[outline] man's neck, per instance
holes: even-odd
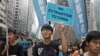
[[[87,54],[90,56],[98,56],[98,54],[90,52]]]
[[[51,39],[44,39],[43,42],[45,45],[49,45],[51,43]]]
[[[16,44],[16,41],[13,41],[9,43],[12,47],[13,46]]]

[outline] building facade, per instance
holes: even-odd
[[[6,24],[5,22],[6,18],[5,20],[6,15],[5,12],[6,4],[6,0],[0,0],[0,37],[5,37],[6,33],[5,35],[6,31]]]
[[[12,23],[13,25],[13,19],[14,21],[13,14],[13,6],[14,8],[13,4],[13,0],[5,0],[7,1],[6,4],[6,12],[4,13],[6,13],[7,25],[8,28],[12,28],[13,27]]]
[[[31,1],[31,0],[8,0],[8,2],[7,2],[7,9],[6,10],[7,10],[7,17],[8,19],[7,20],[8,22],[7,22],[9,27],[12,27],[12,28],[16,29],[17,32],[21,32],[22,34],[27,35],[29,30],[31,30],[31,29],[28,29],[31,28],[31,25],[32,23],[31,22],[33,21],[31,20],[31,16],[29,20],[29,1]],[[28,23],[28,21],[31,21]],[[28,28],[28,27],[30,27]],[[29,25],[30,25],[30,26]]]
[[[94,1],[92,0],[85,0],[86,4],[87,11],[87,15],[88,25],[88,32],[93,30],[97,30],[96,23],[95,15],[95,11],[93,10],[95,10],[94,5]]]
[[[96,22],[97,30],[100,31],[100,10],[99,5],[100,7],[100,1],[98,0],[93,0],[93,3],[94,7],[93,5],[94,12],[94,16],[96,20]]]
[[[32,25],[34,20],[34,16],[32,15],[34,15],[33,6],[32,0],[29,0],[28,4],[29,2],[28,7],[28,24],[27,33],[29,36],[30,38],[32,34]]]

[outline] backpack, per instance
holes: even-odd
[[[43,48],[42,52],[41,52],[40,56],[57,56],[57,54],[54,48],[50,47],[49,51],[48,49],[47,51],[46,48]]]

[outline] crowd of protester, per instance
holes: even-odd
[[[16,32],[14,29],[10,28],[8,30],[8,42],[7,44],[6,40],[0,37],[0,56],[5,56],[9,55],[8,56],[12,55],[21,56],[29,56],[28,54],[28,48],[32,47],[32,51],[31,49],[32,54],[30,56],[100,56],[100,32],[98,31],[91,31],[88,33],[87,34],[85,40],[81,43],[77,43],[73,45],[72,46],[71,42],[67,43],[67,40],[63,33],[63,31],[64,25],[59,25],[59,29],[61,34],[61,38],[55,41],[56,40],[51,40],[51,38],[54,32],[53,33],[53,28],[49,25],[48,24],[44,25],[41,29],[41,33],[43,38],[42,41],[38,42],[36,42],[38,41],[34,42],[30,39],[24,38],[24,36],[17,33]]]

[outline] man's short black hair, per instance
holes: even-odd
[[[8,28],[8,33],[12,32],[12,33],[16,34],[16,30],[12,28]]]
[[[43,29],[47,29],[51,31],[52,33],[53,31],[53,29],[50,25],[46,24],[43,26],[42,25],[41,32]]]
[[[85,50],[86,45],[87,47],[85,39],[82,43],[81,47],[83,50],[84,52]]]
[[[92,39],[93,40],[100,39],[100,32],[98,31],[92,31],[88,33],[86,37],[85,41],[89,43]]]

